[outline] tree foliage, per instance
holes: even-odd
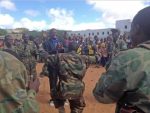
[[[6,33],[8,32],[4,29],[0,29],[0,36],[8,34]]]
[[[40,31],[32,30],[34,31],[30,31],[26,32],[27,34],[34,37],[34,38],[38,37],[42,37],[42,32]]]

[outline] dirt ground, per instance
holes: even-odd
[[[91,67],[90,67],[87,71],[86,75],[84,79],[86,87],[85,90],[84,95],[86,103],[86,106],[83,113],[114,113],[115,105],[113,104],[102,104],[97,102],[93,96],[92,91],[95,85],[99,78],[101,73],[105,71],[103,68],[96,68],[93,66]],[[58,113],[57,110],[53,107],[51,107],[48,103],[49,98],[50,100],[49,83],[48,78],[46,77],[42,78],[40,78],[41,85],[40,86],[40,90],[37,96],[37,99],[40,105],[40,113]],[[38,74],[41,70],[42,64],[38,64],[37,66]],[[65,106],[66,110],[66,113],[69,113],[70,109],[69,111],[69,106]]]

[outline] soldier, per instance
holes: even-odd
[[[59,40],[56,34],[57,34],[56,29],[52,28],[54,29],[51,29],[49,35],[50,37],[46,40],[44,41],[43,46],[44,50],[50,54],[51,55],[52,54],[56,54],[60,52],[64,52],[63,51],[60,47],[59,49],[59,45],[61,45]],[[48,67],[48,71],[49,75],[48,78],[49,76],[50,91],[50,92],[54,92],[51,90],[55,87],[56,81],[55,82],[56,78],[55,74],[53,74],[53,70],[52,69]],[[55,105],[53,103],[53,98],[49,101],[50,105],[53,105],[51,106]],[[52,94],[51,97],[53,97]]]
[[[23,38],[23,40],[21,44],[17,50],[18,55],[21,57],[21,61],[23,62],[26,67],[29,77],[30,77],[29,80],[34,79],[35,79],[37,74],[36,71],[36,62],[35,55],[37,51],[36,45],[31,41],[29,40],[29,36],[25,34],[24,34],[22,38]]]
[[[35,98],[37,92],[39,88],[39,81],[37,78],[34,82],[32,81],[31,81],[29,86],[29,90],[27,92],[26,88],[28,85],[28,81],[27,83],[28,78],[27,73],[25,67],[22,62],[21,62],[13,56],[5,52],[1,51],[0,52],[0,73],[1,71],[0,78],[0,113],[39,113],[39,106]]]
[[[113,40],[111,36],[109,38],[108,36],[107,46],[108,56],[108,60],[111,60],[113,53],[114,49],[114,45],[115,45],[113,42]]]
[[[99,102],[107,104],[117,102],[116,113],[149,113],[150,111],[150,82],[149,84],[150,76],[150,20],[150,7],[146,7],[137,13],[133,20],[131,27],[131,33],[130,33],[135,48],[125,51],[120,52],[115,58],[113,58],[109,66],[106,70],[106,73],[103,74],[96,85],[94,90],[93,91],[95,97]]]
[[[50,54],[55,54],[63,51],[63,48],[60,46],[58,45],[62,45],[62,44],[58,38],[57,36],[57,32],[56,29],[53,28],[52,30],[51,28],[48,39],[44,41],[43,46],[44,50],[48,52]]]
[[[85,106],[85,102],[83,97],[84,87],[85,87],[83,82],[82,80],[84,76],[87,69],[87,58],[86,56],[82,56],[78,55],[74,50],[74,52],[66,53],[60,53],[53,55],[48,56],[47,60],[43,68],[43,70],[41,73],[41,75],[45,75],[50,76],[47,70],[51,70],[51,75],[56,75],[54,76],[56,77],[51,80],[55,81],[53,85],[55,85],[55,87],[52,87],[51,91],[51,95],[53,99],[55,107],[58,108],[59,112],[60,113],[65,113],[64,104],[64,103],[67,98],[70,104],[71,113],[82,113]],[[72,48],[73,50],[73,47]],[[74,49],[75,51],[75,48]]]

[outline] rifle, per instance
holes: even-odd
[[[133,89],[135,90],[125,92],[123,96],[121,97],[117,103],[116,112],[114,113],[145,113],[145,112],[141,110],[141,109],[136,106],[132,105],[129,101],[133,101],[131,100],[136,101],[138,97],[140,98],[142,95],[136,93],[137,89]],[[136,96],[137,98],[135,98]]]

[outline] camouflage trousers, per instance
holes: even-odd
[[[81,97],[76,99],[68,100],[70,105],[71,113],[82,113],[85,106],[86,106],[85,101],[83,97],[84,96]],[[55,107],[60,110],[59,111],[59,113],[65,113],[64,109],[61,108],[63,108],[66,100],[62,99],[53,99]],[[61,109],[59,109],[60,107]]]
[[[59,113],[65,113],[64,106],[64,105],[66,101],[65,99],[58,98],[57,95],[57,84],[58,78],[57,73],[57,69],[53,69],[55,68],[49,66],[48,68],[49,74],[48,79],[49,77],[50,92],[51,92],[50,95],[52,99],[53,103],[54,101],[55,108],[59,109]],[[85,106],[86,106],[85,101],[82,95],[81,97],[76,99],[68,100],[70,105],[71,113],[82,113]]]

